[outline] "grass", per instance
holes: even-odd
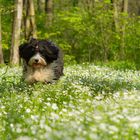
[[[140,138],[140,113],[139,109],[140,103],[140,71],[128,70],[122,71],[109,68],[96,66],[91,64],[92,65],[81,65],[69,66],[65,68],[65,75],[56,84],[46,85],[39,83],[32,85],[28,85],[23,81],[21,79],[21,68],[16,67],[14,68],[8,68],[7,73],[5,73],[6,69],[5,67],[0,69],[1,76],[0,77],[0,139],[5,140],[76,140],[136,140]]]

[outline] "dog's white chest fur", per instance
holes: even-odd
[[[54,73],[51,67],[49,66],[44,68],[44,67],[36,69],[33,68],[28,66],[27,68],[27,72],[25,73],[24,74],[25,81],[29,83],[33,83],[37,81],[44,82],[51,82],[52,81],[54,77]]]

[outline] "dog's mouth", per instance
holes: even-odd
[[[36,68],[40,68],[46,66],[40,63],[34,63],[33,62],[32,67]]]

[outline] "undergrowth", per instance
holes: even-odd
[[[37,83],[33,85],[26,84],[22,79],[22,71],[20,67],[8,68],[7,72],[0,77],[0,139],[4,140],[11,139],[23,140],[25,139],[34,140],[38,139],[45,140],[93,140],[93,139],[100,140],[121,140],[136,139],[140,138],[140,115],[139,111],[140,99],[140,82],[139,77],[140,73],[139,71],[129,70],[121,71],[106,67],[96,66],[91,64],[89,65],[83,65],[67,66],[65,69],[65,74],[57,83],[45,85],[41,83]],[[6,68],[4,67],[0,69],[1,74],[5,72]]]

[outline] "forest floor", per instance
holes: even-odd
[[[128,70],[116,70],[112,68],[96,66],[92,64],[88,65],[83,65],[67,66],[65,69],[65,75],[55,84],[47,85],[39,83],[32,85],[28,85],[23,81],[21,79],[22,71],[20,67],[8,68],[4,67],[0,69],[0,139],[3,140],[52,140],[123,140],[136,140],[140,139],[140,71]]]

